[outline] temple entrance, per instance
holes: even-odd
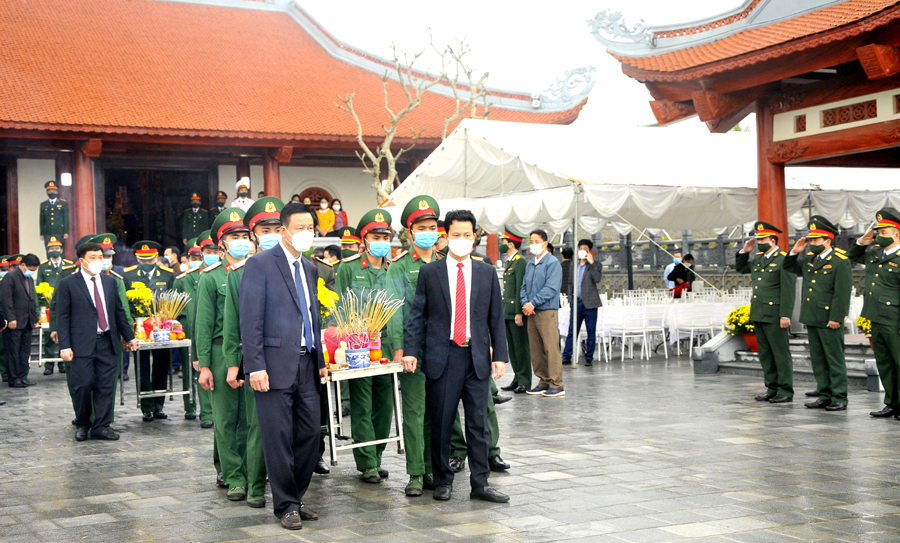
[[[117,236],[121,243],[128,247],[140,240],[153,240],[164,246],[182,246],[182,223],[184,210],[189,207],[191,193],[197,193],[202,198],[201,207],[207,210],[210,204],[210,197],[218,187],[216,168],[197,170],[108,168],[103,170],[103,176],[106,229]]]

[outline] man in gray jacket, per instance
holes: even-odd
[[[596,326],[598,313],[597,308],[601,306],[601,302],[597,286],[602,277],[602,264],[594,259],[592,241],[588,239],[581,239],[578,244],[578,262],[576,282],[577,288],[577,331],[573,332],[571,318],[569,322],[569,330],[564,351],[562,355],[562,365],[571,365],[573,337],[577,336],[584,321],[587,329],[587,340],[585,356],[585,366],[592,366],[596,343]]]
[[[547,248],[549,244],[547,233],[542,230],[535,230],[530,235],[530,252],[536,257],[527,264],[521,292],[522,314],[528,318],[527,323],[533,371],[540,380],[538,385],[525,392],[530,395],[541,395],[545,397],[561,397],[566,395],[563,387],[561,355],[559,344],[558,313],[562,273],[560,262],[550,254]]]

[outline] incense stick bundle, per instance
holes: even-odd
[[[349,289],[340,295],[340,301],[333,313],[336,322],[337,336],[341,341],[345,341],[349,349],[359,349],[368,348],[370,344],[378,339],[380,331],[384,328],[397,311],[403,306],[404,300],[390,297],[385,290],[369,290],[367,294],[365,289],[358,295]]]

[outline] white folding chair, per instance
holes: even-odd
[[[642,341],[641,348],[641,360],[644,356],[644,352],[647,348],[647,341],[645,329],[645,323],[647,305],[627,305],[622,308],[621,319],[618,323],[611,325],[609,334],[611,338],[614,337],[620,338],[622,342],[621,361],[624,361],[624,355],[626,347],[626,340],[628,340],[630,358],[633,358],[633,340],[639,337]]]

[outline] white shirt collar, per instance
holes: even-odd
[[[888,250],[886,249],[884,252],[885,256],[893,254],[899,250],[900,250],[900,244],[892,249]]]
[[[818,258],[823,259],[827,257],[828,255],[832,253],[833,249],[829,249],[829,250],[824,252],[819,255],[818,254]]]
[[[765,254],[766,258],[769,258],[777,253],[779,249],[777,245],[770,249],[770,251]]]
[[[300,261],[300,259],[294,257],[291,252],[285,244],[283,239],[279,242],[287,259],[289,267],[293,274],[293,266],[294,262]],[[302,253],[300,257],[302,259]],[[301,263],[302,266],[302,260]]]

